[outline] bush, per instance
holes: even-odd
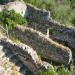
[[[15,26],[14,25],[18,24],[22,25],[26,23],[26,20],[19,14],[14,12],[16,11],[12,10],[8,11],[9,10],[5,9],[1,12],[0,13],[0,24],[4,26],[2,27],[6,27],[7,24],[8,29],[11,30],[13,30],[11,29]]]
[[[38,75],[75,75],[75,69],[71,70],[73,71],[69,71],[69,70],[64,68],[63,66],[62,68],[57,71],[55,71],[51,69],[49,69],[45,71],[38,73]]]

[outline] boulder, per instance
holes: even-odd
[[[27,14],[28,12],[27,18],[29,22],[30,23],[26,26],[31,27],[37,30],[43,32],[41,33],[47,34],[47,29],[49,29],[49,34],[51,39],[52,38],[54,40],[64,44],[72,49],[74,49],[75,51],[75,45],[74,47],[75,43],[75,27],[67,26],[64,25],[57,22],[53,20],[52,19],[49,15],[49,13],[47,10],[46,12],[33,6],[34,5],[27,5],[27,11],[28,9]]]
[[[24,17],[26,15],[26,11],[27,7],[25,3],[26,2],[20,1],[13,1],[15,2],[10,2],[4,5],[0,5],[0,11],[1,11],[6,8],[6,9],[11,10],[15,10],[16,13],[18,13]]]
[[[27,67],[30,71],[34,73],[34,75],[41,71],[43,71],[50,67],[52,69],[54,69],[52,65],[48,63],[41,60],[41,59],[37,54],[35,50],[34,50],[30,47],[26,45],[21,43],[22,44],[18,44],[20,45],[14,43],[10,40],[9,40],[6,38],[1,38],[0,41],[0,45],[2,45],[4,49],[8,49],[12,51],[14,54],[15,55],[22,61],[25,66],[27,66]]]
[[[13,35],[22,42],[33,48],[35,51],[36,49],[37,54],[44,58],[51,60],[58,63],[65,64],[69,64],[72,59],[72,56],[71,49],[69,49],[69,48],[62,45],[54,41],[50,38],[46,37],[46,35],[42,34],[42,33],[31,28],[21,26],[17,25],[19,26],[15,26],[13,29],[13,31],[12,35]]]

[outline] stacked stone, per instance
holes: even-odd
[[[3,50],[3,46],[0,46],[0,75],[24,75],[26,72],[25,68],[24,71],[21,71],[22,65],[23,67],[22,63],[19,63],[17,58],[16,58],[12,52],[9,51],[11,50]],[[19,66],[14,65],[16,64],[19,64]],[[22,72],[22,73],[21,74],[21,72]]]

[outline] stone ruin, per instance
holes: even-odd
[[[45,34],[46,35],[50,35],[48,36],[55,41],[56,41],[62,44],[67,46],[73,50],[74,53],[75,51],[75,45],[74,47],[75,43],[75,27],[67,26],[66,26],[55,21],[49,16],[49,12],[48,11],[44,11],[33,6],[34,5],[29,5],[28,3],[27,8],[28,13],[27,11],[28,15],[26,17],[28,21],[28,25],[27,26],[39,31]],[[48,34],[47,33],[48,30]],[[40,16],[41,15],[43,16]]]
[[[13,33],[11,33],[9,34],[13,36],[22,42],[22,44],[21,45],[17,45],[10,42],[6,40],[5,41],[1,39],[0,40],[0,44],[5,48],[11,49],[13,52],[29,69],[31,71],[32,71],[35,75],[38,71],[47,69],[47,67],[54,67],[49,63],[47,62],[42,60],[42,58],[53,61],[57,63],[63,64],[65,65],[69,65],[72,60],[72,52],[75,52],[74,49],[75,51],[75,27],[68,27],[59,23],[55,22],[50,16],[50,12],[46,10],[40,9],[30,4],[26,4],[26,5],[22,2],[13,2],[9,3],[4,6],[3,7],[1,4],[0,11],[5,7],[10,10],[14,9],[15,11],[19,13],[24,17],[26,18],[28,22],[27,27],[22,26],[18,26],[20,25],[14,27],[13,29]],[[47,29],[48,31],[49,36],[47,38]],[[60,43],[62,44],[59,44]],[[39,61],[41,62],[38,62]]]
[[[28,46],[24,44],[20,43],[21,44],[16,44],[7,38],[0,38],[0,45],[3,46],[3,49],[7,49],[11,50],[14,54],[15,55],[19,58],[17,59],[20,59],[23,63],[26,67],[27,65],[27,67],[30,71],[34,73],[34,75],[41,71],[43,71],[50,67],[52,69],[54,69],[52,65],[47,62],[41,60],[37,54],[35,50],[34,50]]]

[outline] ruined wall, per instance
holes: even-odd
[[[5,3],[16,1],[14,0],[1,0],[0,3],[1,4],[7,4]]]
[[[9,10],[15,10],[16,13],[18,13],[24,17],[26,13],[26,8],[27,8],[26,4],[22,1],[13,1],[15,2],[10,2],[4,5],[0,5],[0,11],[1,11],[5,8]]]
[[[40,71],[46,70],[49,66],[51,69],[54,69],[52,65],[46,62],[41,60],[41,59],[37,54],[35,50],[34,50],[30,47],[25,44],[22,43],[18,44],[14,43],[10,40],[6,38],[1,38],[0,41],[0,45],[4,46],[3,47],[3,49],[7,49],[12,51],[16,57],[18,57],[17,61],[18,59],[22,61],[25,66],[27,66],[27,67],[30,71],[34,73],[34,75],[35,75]],[[14,57],[14,59],[15,59],[15,58]],[[21,64],[22,64],[22,63],[21,62]]]
[[[48,11],[46,11],[46,12],[40,9],[39,11],[38,8],[35,7],[30,5],[27,5],[27,9],[28,13],[27,20],[28,18],[29,24],[26,26],[31,27],[35,29],[40,31],[45,34],[47,33],[47,29],[49,29],[50,33],[49,31],[50,38],[51,36],[53,40],[58,41],[62,43],[63,42],[66,46],[70,47],[70,48],[75,50],[75,45],[74,47],[75,43],[75,27],[68,27],[59,23],[58,23],[53,20],[48,17],[50,17],[48,13]],[[38,18],[39,16],[39,20]],[[43,18],[44,16],[44,20]],[[42,12],[44,13],[41,13]],[[47,15],[44,15],[45,14]],[[41,15],[43,16],[40,16]]]
[[[16,35],[14,36],[22,42],[33,48],[35,50],[36,50],[37,53],[42,57],[53,61],[59,63],[63,64],[67,64],[71,61],[72,57],[71,50],[69,48],[57,43],[58,42],[54,42],[51,38],[47,38],[46,35],[42,34],[42,33],[31,28],[29,28],[25,27],[25,28],[21,26],[17,25],[19,26],[14,27],[13,30],[14,34],[10,34],[12,35]]]

